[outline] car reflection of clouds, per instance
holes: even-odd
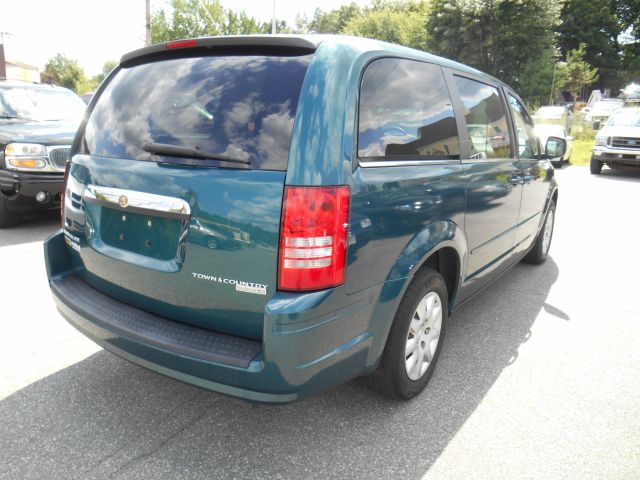
[[[258,93],[249,94],[239,102],[227,97],[222,104],[218,100],[228,88],[233,96],[240,96],[239,85],[260,81],[257,75],[271,64],[299,61],[294,58],[279,57],[257,58],[236,57],[165,60],[161,68],[137,68],[128,72],[125,80],[117,75],[104,92],[101,104],[110,105],[109,109],[96,109],[92,121],[108,136],[101,141],[113,145],[126,145],[126,157],[144,160],[152,160],[152,155],[141,149],[142,143],[153,142],[193,145],[188,142],[189,136],[198,140],[197,146],[203,149],[246,160],[257,154],[263,168],[277,168],[288,155],[289,141],[293,125],[293,106],[289,99],[278,99],[273,103],[264,103]],[[87,143],[91,152],[100,155],[106,153],[95,149],[100,143],[89,127],[87,131]],[[176,91],[182,92],[172,101],[167,101],[167,96]],[[127,88],[117,89],[122,80],[127,82]],[[214,108],[210,111],[205,107],[212,102]],[[167,75],[159,75],[159,71],[171,73]],[[267,77],[267,82],[276,80]]]
[[[385,155],[386,146],[390,144],[407,144],[418,139],[420,129],[434,124],[446,118],[453,118],[453,110],[446,90],[443,76],[439,69],[424,63],[393,59],[381,59],[369,66],[363,80],[362,92],[370,91],[371,95],[361,98],[359,125],[359,157],[376,157]],[[405,131],[406,135],[384,135],[384,130],[400,127]],[[413,95],[407,95],[409,89]]]

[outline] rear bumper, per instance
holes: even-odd
[[[8,207],[11,211],[22,212],[53,209],[60,209],[60,200],[64,174],[30,174],[19,172],[15,172],[4,170],[0,170],[0,189],[7,202]],[[45,192],[48,198],[43,202],[37,202],[36,197],[38,192]]]
[[[379,293],[380,287],[365,291],[343,308],[325,312],[322,305],[331,292],[316,292],[306,295],[303,301],[288,294],[269,303],[265,316],[264,336],[261,342],[217,333],[153,315],[107,296],[89,286],[78,276],[70,271],[68,255],[75,255],[66,249],[63,235],[60,231],[45,242],[45,257],[50,285],[59,311],[69,323],[104,348],[132,362],[173,378],[211,390],[253,401],[276,403],[290,402],[349,380],[374,368],[378,360],[372,352],[381,350],[380,346],[372,350],[374,337],[368,329],[373,315],[373,296]]]

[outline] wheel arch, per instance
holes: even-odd
[[[429,267],[439,272],[445,279],[449,295],[450,306],[455,300],[455,296],[462,282],[464,267],[467,256],[467,247],[466,236],[460,227],[454,222],[448,220],[433,223],[429,225],[411,239],[399,256],[388,277],[382,294],[384,299],[387,286],[396,292],[389,291],[387,294],[395,293],[401,297],[417,273],[423,268]],[[397,291],[397,283],[401,283],[401,291]],[[396,285],[393,289],[392,285]]]

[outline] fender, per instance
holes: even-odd
[[[455,297],[463,279],[468,257],[468,248],[466,236],[461,228],[454,222],[450,220],[442,220],[430,224],[412,238],[399,256],[388,276],[380,294],[378,306],[374,312],[370,326],[373,333],[374,342],[369,353],[367,363],[373,368],[377,365],[385,345],[398,306],[415,275],[433,254],[444,248],[451,248],[457,253],[458,267],[457,278],[449,302],[450,306],[455,305]]]
[[[461,228],[450,219],[431,223],[412,238],[398,258],[385,281],[386,285],[381,294],[381,301],[391,298],[386,295],[395,293],[397,296],[397,280],[403,279],[401,293],[403,294],[416,273],[429,258],[436,252],[445,247],[451,247],[456,251],[458,258],[458,272],[456,285],[453,290],[454,294],[462,282],[464,269],[465,271],[468,249],[466,236]],[[450,298],[450,304],[454,299]]]

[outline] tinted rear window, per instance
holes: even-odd
[[[392,58],[384,58],[372,62],[367,68],[363,76],[360,95],[358,141],[358,156],[362,158],[376,158],[393,160],[393,157],[412,157],[424,159],[442,159],[459,158],[459,141],[454,113],[451,101],[441,68],[436,65],[415,61]]]
[[[249,166],[220,162],[224,167],[276,170],[286,170],[293,124],[302,83],[312,55],[298,56],[226,56],[170,59],[121,69],[102,93],[86,125],[83,149],[91,155],[142,160],[163,160],[143,150],[143,144],[156,143],[193,148],[206,152],[249,161]]]

